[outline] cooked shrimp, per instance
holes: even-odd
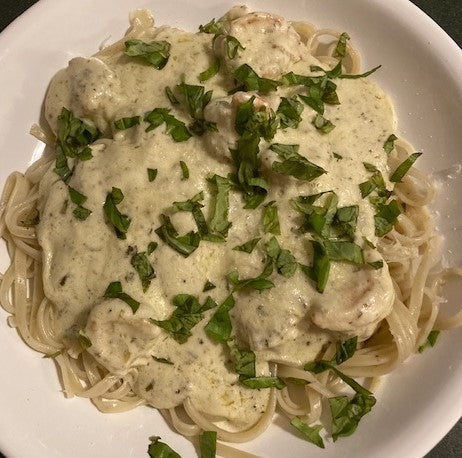
[[[339,332],[347,336],[358,335],[361,340],[368,338],[375,328],[377,324],[391,312],[394,299],[394,289],[385,264],[383,268],[379,270],[363,269],[354,273],[354,275],[346,275],[342,278],[338,275],[332,276],[332,281],[323,296],[322,306],[315,300],[312,307],[311,320],[320,328]],[[343,270],[349,269],[353,271],[352,266],[334,266]]]
[[[254,12],[245,14],[225,23],[226,33],[237,39],[245,49],[239,50],[235,56],[227,52],[226,45],[227,39],[225,34],[215,41],[215,51],[224,58],[225,63],[231,71],[245,63],[251,66],[259,76],[278,80],[290,65],[300,60],[304,46],[299,35],[288,21],[279,16],[267,13]]]

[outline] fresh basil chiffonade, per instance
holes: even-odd
[[[51,167],[40,185],[38,239],[43,250],[44,292],[55,307],[55,339],[72,349],[82,334],[92,344],[85,350],[112,374],[124,376],[134,370],[133,392],[155,408],[170,409],[188,402],[203,415],[214,419],[227,431],[243,431],[261,419],[275,390],[285,386],[274,372],[274,363],[300,367],[316,359],[329,344],[357,336],[359,342],[369,338],[393,307],[394,291],[387,265],[375,248],[379,216],[391,228],[397,216],[386,220],[386,196],[380,204],[362,195],[359,185],[381,175],[384,184],[370,193],[378,198],[392,187],[384,144],[396,127],[390,99],[368,78],[349,78],[321,71],[323,66],[311,53],[291,24],[281,18],[234,8],[221,23],[196,34],[168,27],[153,28],[146,11],[134,16],[128,44],[117,44],[89,58],[75,58],[53,78],[45,102],[46,118],[54,132],[59,132],[63,107],[99,131],[100,137],[89,145],[91,158],[67,157],[66,184]],[[79,190],[90,213],[77,219],[69,202],[69,189]],[[117,294],[104,294],[110,284],[118,284]],[[247,357],[252,370],[238,369]],[[225,336],[220,341],[210,337],[213,326],[213,335]],[[238,43],[233,52],[229,52],[229,43]],[[339,50],[347,46],[345,34]]]

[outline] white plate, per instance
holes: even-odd
[[[460,130],[462,115],[462,52],[438,26],[407,0],[295,0],[282,2],[275,0],[251,0],[249,5],[257,10],[269,10],[297,20],[307,20],[321,26],[349,32],[364,58],[364,69],[382,63],[383,68],[373,76],[393,97],[397,110],[400,133],[425,153],[419,166],[444,178],[437,208],[441,214],[440,227],[447,238],[446,260],[462,265],[462,211],[462,179],[453,166],[462,162],[462,136]],[[171,0],[167,1],[125,0],[41,0],[0,35],[0,87],[2,91],[0,110],[1,185],[12,170],[23,170],[42,153],[42,145],[27,133],[31,124],[39,119],[41,105],[49,80],[72,56],[93,54],[105,39],[115,40],[124,33],[130,8],[145,7],[154,11],[157,24],[167,23],[195,31],[198,25],[223,14],[232,3],[227,0]],[[25,346],[14,331],[6,326],[6,313],[0,311],[0,448],[9,458],[96,457],[145,457],[149,435],[159,435],[183,456],[195,456],[188,441],[171,431],[154,409],[140,408],[125,414],[105,415],[98,412],[86,399],[64,400],[53,364]],[[420,457],[433,447],[459,418],[462,412],[462,361],[459,350],[462,346],[462,332],[457,330],[443,334],[435,349],[414,357],[388,379],[381,391],[375,408],[361,423],[358,431],[351,437],[327,444],[326,450],[320,450],[288,432],[285,420],[279,418],[264,436],[241,447],[267,457],[312,456]],[[454,305],[459,296],[456,288],[447,294]],[[3,268],[7,260],[4,254],[0,260]]]

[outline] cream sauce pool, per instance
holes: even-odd
[[[233,86],[232,70],[246,62],[260,75],[276,79],[288,71],[308,75],[310,65],[319,65],[288,21],[263,13],[248,15],[246,10],[238,7],[226,15],[228,31],[246,47],[234,61],[228,58],[219,39],[213,48],[211,34],[194,34],[168,27],[152,28],[146,13],[138,12],[130,38],[168,41],[171,45],[169,63],[161,70],[125,55],[120,44],[91,58],[75,58],[53,78],[46,100],[46,118],[55,132],[61,107],[67,107],[77,117],[98,126],[104,137],[91,145],[93,159],[78,162],[68,184],[89,198],[84,205],[93,211],[85,221],[74,218],[67,188],[51,168],[42,182],[38,238],[43,250],[43,275],[45,294],[54,303],[56,338],[73,348],[82,329],[93,344],[88,351],[112,373],[123,375],[134,368],[139,373],[133,390],[155,408],[171,408],[189,398],[198,410],[231,429],[244,429],[256,422],[266,407],[269,389],[249,389],[239,383],[226,347],[211,340],[203,330],[215,310],[207,311],[186,342],[180,345],[165,331],[148,320],[167,320],[175,309],[171,298],[184,293],[196,296],[202,304],[209,294],[219,304],[232,292],[226,275],[237,269],[241,278],[258,277],[263,265],[264,245],[272,236],[263,232],[262,209],[246,210],[240,191],[230,190],[229,219],[232,223],[226,243],[203,242],[187,259],[158,238],[154,230],[160,226],[160,214],[168,214],[180,234],[197,229],[189,212],[172,213],[172,202],[186,200],[203,190],[205,218],[210,219],[213,198],[206,177],[214,173],[225,177],[235,169],[228,149],[234,147],[238,136],[234,129],[235,102],[249,97],[244,94],[226,95]],[[261,291],[243,289],[234,293],[236,304],[231,313],[233,333],[240,346],[255,351],[257,375],[269,375],[271,362],[298,366],[314,359],[328,343],[356,335],[365,340],[390,310],[395,297],[388,269],[362,269],[345,263],[333,262],[326,290],[322,295],[299,268],[290,279],[274,273],[269,277],[276,287]],[[270,185],[266,202],[276,200],[281,228],[278,244],[291,251],[299,263],[310,265],[312,256],[308,235],[299,232],[300,216],[289,204],[291,198],[333,190],[339,197],[339,206],[359,205],[359,217],[354,241],[362,247],[364,237],[375,243],[373,206],[360,195],[358,185],[371,177],[361,162],[371,162],[388,177],[387,158],[382,145],[395,126],[393,109],[387,96],[370,79],[338,80],[339,105],[327,105],[325,114],[337,127],[324,136],[311,124],[315,111],[305,105],[298,128],[278,129],[272,143],[300,144],[299,153],[328,172],[310,182],[274,173],[270,166],[277,158],[263,139],[260,145],[261,171]],[[197,76],[215,60],[215,53],[225,61],[219,73],[204,83],[207,90],[213,90],[213,98],[205,110],[206,119],[216,122],[219,130],[176,143],[162,126],[145,133],[146,123],[124,130],[114,129],[114,120],[142,114],[157,107],[169,108],[174,116],[188,124],[190,119],[181,105],[172,105],[163,90],[167,86],[174,88],[182,77],[187,84],[199,84]],[[113,186],[121,189],[125,197],[117,208],[132,219],[125,240],[118,239],[104,215],[103,204]],[[130,260],[134,250],[144,251],[152,240],[160,245],[148,258],[157,274],[145,293]],[[120,280],[124,291],[142,304],[135,314],[122,300],[102,298],[107,285]],[[281,97],[301,92],[299,87],[281,87],[258,102],[277,109]],[[258,236],[262,239],[251,254],[232,248]],[[379,260],[380,254],[365,247],[366,260]],[[183,179],[180,160],[189,167],[190,179]],[[159,170],[154,182],[148,181],[147,168]],[[207,279],[217,287],[204,294],[203,285]],[[174,364],[165,364],[153,358],[166,358]]]

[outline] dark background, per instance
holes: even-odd
[[[430,16],[462,47],[462,0],[412,0],[412,2],[418,6]],[[440,443],[428,454],[426,458],[439,458],[458,457],[462,456],[462,419],[456,425]],[[19,15],[38,0],[0,0],[0,31],[2,30]],[[439,422],[436,417],[434,422]],[[0,457],[4,456],[0,452]]]

